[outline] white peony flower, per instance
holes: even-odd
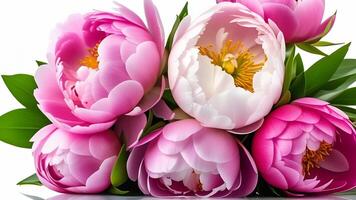
[[[283,86],[284,72],[285,44],[283,34],[273,22],[266,23],[262,18],[241,4],[233,3],[220,3],[199,17],[195,22],[191,22],[189,17],[184,20],[177,31],[173,48],[170,55],[168,72],[170,86],[174,98],[182,110],[199,121],[203,126],[231,130],[237,133],[245,133],[253,131],[261,125],[265,116],[269,113],[273,105],[279,100]]]

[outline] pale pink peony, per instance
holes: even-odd
[[[321,194],[345,191],[356,187],[356,159],[355,155],[356,147],[356,132],[352,124],[348,118],[343,112],[323,101],[312,98],[304,98],[295,101],[291,104],[280,107],[269,115],[261,128],[257,133],[253,141],[253,155],[260,173],[267,182],[273,186],[292,193],[317,193]]]
[[[275,22],[284,34],[287,43],[301,42],[318,40],[329,32],[335,20],[335,14],[323,22],[322,23],[325,7],[325,0],[217,0],[217,3],[224,2],[235,2],[243,4],[253,11],[262,16],[267,21],[270,19]]]
[[[52,38],[53,42],[49,51],[49,64],[39,68],[36,74],[36,81],[39,87],[35,92],[35,96],[43,113],[58,127],[73,133],[94,133],[105,130],[112,126],[118,117],[125,115],[138,115],[149,109],[159,100],[164,88],[164,81],[159,81],[160,67],[164,49],[164,36],[159,15],[151,0],[145,0],[145,8],[148,24],[148,29],[137,15],[125,7],[118,4],[116,11],[111,13],[98,11],[85,15],[73,15],[63,24],[59,25]],[[155,87],[156,81],[159,85]]]
[[[240,134],[244,134],[252,132],[259,128],[265,116],[269,113],[273,106],[280,98],[283,85],[284,76],[285,42],[282,33],[273,22],[267,23],[258,15],[252,12],[243,5],[235,3],[222,3],[216,5],[192,22],[188,16],[181,24],[177,32],[172,50],[169,59],[168,73],[170,87],[174,98],[181,109],[186,113],[199,121],[203,126],[228,130]]]
[[[32,139],[34,143],[33,148],[33,154],[38,178],[45,186],[55,191],[65,193],[100,193],[107,189],[111,184],[110,179],[111,172],[121,146],[121,145],[116,135],[110,131],[87,135],[72,134],[56,128],[54,125],[49,125],[40,130]]]
[[[257,170],[251,156],[241,143],[226,131],[202,127],[198,122],[192,119],[188,119],[172,123],[142,139],[134,148],[128,159],[127,168],[130,179],[138,182],[139,187],[143,193],[158,197],[179,196],[192,196],[213,197],[236,196],[234,197],[246,196],[253,191],[257,183]]]

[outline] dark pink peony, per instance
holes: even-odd
[[[266,119],[263,126],[257,133],[253,141],[253,155],[260,173],[266,181],[275,187],[285,190],[292,193],[316,193],[320,194],[342,192],[356,187],[356,156],[354,155],[356,150],[356,131],[349,119],[343,112],[323,101],[312,98],[304,98],[295,101],[289,105],[282,106],[270,114]]]
[[[335,20],[335,14],[323,22],[322,23],[325,7],[325,0],[217,0],[217,3],[224,2],[234,2],[243,4],[253,11],[264,17],[267,22],[270,19],[275,22],[284,34],[287,43],[293,43],[317,40],[326,35],[330,30]]]

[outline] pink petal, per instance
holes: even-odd
[[[113,3],[115,3],[117,7],[116,9],[119,15],[124,17],[127,21],[128,20],[133,23],[144,28],[145,26],[143,22],[139,16],[138,16],[132,11],[123,5],[119,3],[115,2]]]
[[[148,26],[155,42],[162,58],[164,51],[164,40],[165,36],[164,35],[163,25],[160,17],[156,7],[153,3],[152,0],[145,0],[144,2],[145,12],[147,20]]]
[[[138,82],[134,81],[125,81],[116,86],[109,94],[108,98],[105,98],[98,101],[91,106],[91,109],[111,113],[116,116],[119,116],[128,112],[137,105],[137,104],[141,99],[143,96],[144,92],[142,87]]]
[[[185,147],[186,146],[188,142],[187,141],[183,141],[175,142],[168,140],[164,137],[160,137],[157,144],[161,152],[168,155],[172,155],[180,153]]]
[[[286,40],[286,41],[290,41],[293,39],[298,23],[298,22],[292,10],[287,6],[283,4],[277,3],[264,3],[263,6],[264,12],[264,16],[265,20],[271,19],[273,21],[277,24],[279,28],[283,33]]]
[[[302,113],[302,109],[297,106],[293,105],[289,104],[291,105],[286,105],[279,108],[273,112],[272,113],[271,115],[276,118],[285,121],[295,121]]]
[[[164,100],[160,100],[152,109],[152,110],[156,117],[166,120],[172,120],[175,116],[175,114],[169,107],[165,102]]]
[[[238,186],[238,189],[232,193],[232,196],[243,197],[247,196],[253,192],[256,187],[258,180],[258,173],[256,165],[253,158],[252,157],[247,149],[239,142],[238,143],[240,146],[241,150],[240,151],[240,168],[241,184],[239,188]]]
[[[159,174],[160,173],[168,173],[171,171],[178,161],[179,157],[175,156],[166,155],[161,152],[160,151],[157,145],[151,143],[151,144],[147,149],[145,155],[145,166],[148,171]]]
[[[162,75],[162,80],[160,81],[158,81],[157,85],[147,93],[139,103],[130,113],[129,113],[125,115],[132,116],[133,116],[141,114],[152,108],[152,107],[158,103],[163,95],[165,89],[166,83],[165,84],[165,79]]]
[[[224,183],[220,177],[219,175],[207,174],[201,174],[200,177],[200,181],[202,185],[202,189],[206,191],[210,191],[223,184],[225,184]]]
[[[115,131],[120,135],[123,134],[124,139],[128,149],[132,148],[135,144],[137,144],[140,138],[147,123],[147,119],[145,114],[140,114],[142,115],[132,116],[124,116],[119,119],[116,123],[116,127]]]
[[[109,187],[110,185],[110,177],[112,169],[117,158],[118,157],[114,156],[104,160],[99,169],[87,179],[86,186],[87,187],[89,192],[92,193],[99,193],[103,191]]]
[[[202,127],[197,121],[192,119],[187,119],[189,120],[184,120],[178,121],[174,123],[169,124],[163,128],[163,136],[168,140],[175,142],[181,141],[185,140],[202,129]]]
[[[310,41],[315,41],[320,40],[320,39],[328,34],[334,25],[336,18],[336,14],[334,14],[323,22],[319,27],[314,34],[314,37],[309,40]]]
[[[319,106],[322,106],[329,105],[329,103],[315,98],[311,98],[305,97],[307,98],[302,98],[294,101],[293,104],[295,103],[303,105],[304,104]]]
[[[102,123],[110,121],[114,119],[116,117],[111,112],[98,110],[82,108],[78,107],[73,110],[73,114],[80,119],[90,123]]]
[[[137,180],[139,176],[139,171],[142,163],[146,148],[146,146],[141,146],[134,148],[130,154],[127,161],[127,169],[128,177],[133,181],[137,181]]]
[[[93,158],[89,156],[82,156],[71,153],[67,155],[67,162],[71,175],[81,182],[83,184],[85,184],[87,180],[92,174],[98,170],[100,165],[100,161]]]
[[[350,169],[350,165],[347,158],[346,158],[344,154],[339,151],[335,149],[335,150],[332,151],[325,161],[324,161],[320,163],[320,167],[321,167],[334,173],[339,173],[346,172]]]
[[[202,129],[201,131],[193,136],[193,142],[194,148],[196,152],[202,159],[210,162],[219,163],[224,163],[228,162],[232,160],[239,159],[239,150],[233,137],[224,131],[212,129]],[[212,143],[220,148],[216,149],[211,147]]]
[[[232,132],[231,133],[240,135],[243,134],[248,134],[256,131],[257,130],[263,125],[264,119],[262,119],[252,124],[238,129],[231,130],[228,132]]]
[[[314,0],[312,1],[304,1],[298,2],[298,6],[296,6],[294,13],[298,22],[298,29],[297,27],[295,38],[300,38],[304,40],[314,36],[312,35],[320,24],[323,17],[324,12],[325,4],[324,0]],[[313,17],[310,17],[310,13],[313,13]]]
[[[115,156],[117,155],[121,147],[121,146],[117,137],[113,132],[109,131],[105,132],[104,132],[96,134],[90,137],[89,144],[89,149],[93,157],[99,160],[104,160],[110,157]]]
[[[149,91],[153,87],[156,82],[160,69],[160,57],[157,51],[156,45],[152,41],[148,41],[137,45],[136,52],[129,57],[126,62],[126,69],[130,77],[140,83],[143,87],[145,91]]]

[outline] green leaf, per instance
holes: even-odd
[[[323,86],[320,91],[315,94],[315,97],[317,97],[323,100],[328,101],[329,101],[334,98],[341,93],[356,81],[356,60],[349,59],[345,59],[330,80],[330,81]]]
[[[294,62],[295,50],[295,46],[292,46],[290,50],[290,52],[286,62],[285,74],[282,92],[281,98],[277,105],[278,106],[285,105],[283,104],[289,103],[291,95],[290,91],[289,90],[290,85],[296,74],[296,66]]]
[[[171,50],[175,34],[179,26],[182,21],[188,14],[188,2],[187,2],[181,11],[179,15],[177,15],[176,20],[169,35],[166,46],[166,48],[169,52]]]
[[[305,51],[316,55],[327,56],[327,54],[326,54],[316,47],[308,43],[301,43],[296,45],[301,49]]]
[[[112,186],[106,191],[110,194],[114,195],[118,195],[122,196],[120,195],[125,195],[129,193],[131,191],[122,190]]]
[[[305,82],[304,69],[304,65],[301,57],[299,53],[295,58],[294,62],[296,63],[296,74],[297,78],[295,78],[291,85],[290,89],[292,97],[292,100],[299,99],[297,98],[305,97]]]
[[[172,90],[165,90],[162,98],[163,98],[164,101],[168,104],[170,108],[177,108],[178,106],[174,99],[172,94],[171,91]]]
[[[300,75],[300,74],[304,73],[304,64],[302,58],[300,54],[297,54],[297,55],[294,60],[294,61],[296,64],[296,76]]]
[[[334,43],[326,41],[319,41],[317,42],[312,44],[313,46],[318,47],[325,47],[330,46],[341,45],[344,43]]]
[[[42,184],[39,180],[36,174],[34,174],[17,183],[17,185],[34,185],[41,186]]]
[[[345,59],[341,64],[330,80],[332,81],[335,80],[352,75],[355,75],[356,73],[356,59]]]
[[[166,123],[162,121],[160,121],[158,122],[153,125],[149,127],[145,128],[144,132],[143,132],[141,137],[144,137],[156,130],[166,125]]]
[[[37,110],[22,109],[18,109],[9,112],[1,116],[0,117],[0,141],[19,147],[26,148],[31,148],[33,144],[29,141],[33,135],[46,125],[50,124],[50,122],[41,112]]]
[[[38,66],[39,67],[46,64],[48,63],[42,61],[36,60],[36,62]]]
[[[321,59],[309,68],[304,74],[305,78],[305,82],[306,96],[311,96],[320,90],[331,78],[337,70],[343,61],[344,58],[349,49],[350,43],[342,47],[330,55],[325,57]],[[298,76],[297,79],[299,78]]]
[[[356,189],[354,189],[344,192],[336,193],[336,195],[345,196],[350,196],[348,195],[352,196],[350,195],[356,195]]]
[[[126,168],[127,156],[126,149],[125,145],[123,145],[119,153],[118,158],[115,164],[111,173],[111,183],[114,187],[118,187],[125,183],[128,179],[127,171]]]
[[[330,101],[330,103],[340,105],[356,105],[356,87],[352,88],[350,88],[345,90],[338,95]]]
[[[282,106],[289,103],[291,99],[291,93],[288,89],[288,91],[284,93],[279,101],[275,106],[275,108]]]
[[[33,76],[28,75],[24,74],[18,74],[14,75],[2,75],[2,79],[3,79],[7,87],[15,98],[16,98],[18,102],[19,102],[27,108],[36,109],[37,109],[37,102],[33,94],[34,91],[37,87],[36,83]]]
[[[356,78],[356,74],[346,77],[342,78],[329,82],[325,85],[321,91],[317,92],[314,96],[325,101],[330,101],[343,92],[351,85],[355,82]]]

